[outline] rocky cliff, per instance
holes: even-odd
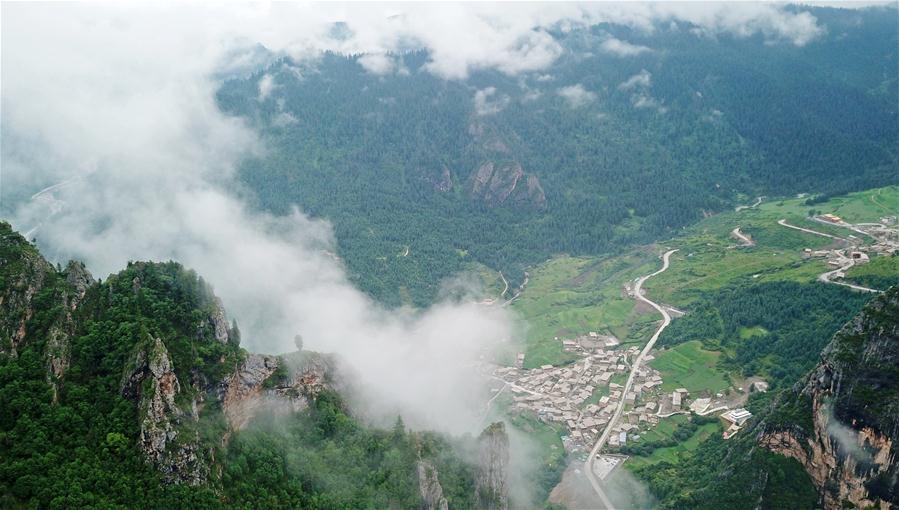
[[[829,509],[852,507],[887,509],[899,505],[899,465],[896,454],[899,443],[899,288],[893,288],[873,301],[837,334],[822,354],[820,362],[808,377],[779,405],[774,418],[759,434],[759,443],[772,451],[797,459],[806,469],[821,494],[824,506]]]
[[[479,458],[478,467],[475,483],[475,496],[477,507],[484,510],[507,510],[509,503],[508,468],[509,464],[509,439],[502,421],[490,425],[483,431],[478,439]]]
[[[417,464],[417,469],[418,479],[422,501],[421,500],[420,510],[448,510],[448,500],[444,497],[442,487],[438,479],[438,474],[436,469],[432,463],[426,460],[419,460]]]

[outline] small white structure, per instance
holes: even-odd
[[[743,408],[738,408],[729,411],[721,415],[722,418],[738,426],[742,426],[752,415],[750,412]]]

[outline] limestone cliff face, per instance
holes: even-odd
[[[824,506],[829,509],[844,508],[847,503],[862,508],[872,507],[886,509],[899,504],[897,441],[899,437],[899,288],[894,288],[875,300],[860,314],[840,331],[822,354],[821,361],[797,391],[794,402],[788,403],[811,415],[811,425],[769,426],[758,436],[760,444],[778,453],[797,459],[802,463],[821,493]]]
[[[509,503],[508,468],[509,462],[509,439],[502,421],[490,425],[483,431],[478,440],[479,460],[475,484],[476,490],[475,496],[477,507],[486,510],[507,510]]]
[[[22,247],[0,261],[0,265],[8,266],[18,266],[17,271],[10,271],[10,275],[3,285],[0,296],[0,355],[4,354],[16,357],[18,353],[17,347],[26,339],[26,322],[31,319],[34,313],[32,302],[36,295],[43,289],[48,276],[55,273],[55,269],[16,233],[7,234],[17,239],[3,239],[3,243],[16,244]]]
[[[421,460],[417,464],[417,471],[422,502],[420,506],[420,510],[448,510],[448,500],[444,497],[442,487],[438,479],[438,474],[436,468],[429,461]]]
[[[491,206],[496,206],[506,203],[536,208],[543,208],[546,204],[545,194],[537,176],[525,173],[520,163],[513,161],[499,162],[485,161],[471,174],[468,184],[469,196],[479,199]]]
[[[196,485],[204,483],[209,477],[209,466],[201,449],[198,432],[195,427],[185,426],[190,420],[197,421],[193,415],[187,415],[179,406],[176,400],[182,390],[167,348],[161,339],[155,338],[134,354],[133,362],[122,378],[122,395],[138,402],[140,421],[139,447],[146,457],[163,475],[166,482]]]
[[[316,353],[301,353],[293,355],[289,361],[277,356],[250,354],[234,373],[224,380],[220,386],[222,408],[232,430],[239,430],[245,427],[253,417],[262,412],[281,414],[298,411],[308,407],[309,399],[314,399],[324,388],[328,387],[333,367],[329,359]]]

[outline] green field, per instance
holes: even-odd
[[[862,285],[882,290],[884,290],[893,285],[899,284],[899,256],[894,255],[892,256],[883,256],[873,257],[868,263],[854,266],[847,271],[846,279]]]
[[[628,255],[603,259],[565,256],[552,259],[532,269],[527,287],[518,300],[514,302],[512,308],[528,321],[525,367],[531,368],[549,363],[556,364],[563,363],[574,358],[562,350],[561,342],[553,338],[573,337],[592,331],[613,334],[623,341],[646,341],[644,331],[650,323],[658,320],[658,315],[641,313],[635,309],[635,301],[623,294],[624,283],[650,270],[657,263],[653,254],[645,250],[638,250]]]
[[[680,443],[676,446],[659,448],[655,449],[649,456],[631,456],[624,465],[628,468],[634,470],[644,466],[664,462],[675,464],[696,449],[702,441],[713,435],[721,432],[721,425],[717,423],[703,424],[689,439]],[[686,418],[682,415],[677,415],[661,422],[654,430],[641,437],[641,441],[657,440],[662,438],[662,433],[650,438],[650,436],[666,422],[674,418]],[[673,425],[668,427],[669,433],[675,429]]]
[[[806,282],[815,280],[828,267],[819,259],[804,259],[801,252],[805,248],[819,249],[834,244],[831,239],[787,228],[776,223],[783,218],[793,225],[844,237],[850,233],[847,229],[820,223],[807,218],[811,209],[819,213],[829,212],[840,215],[852,222],[872,222],[887,214],[888,209],[899,205],[899,187],[894,186],[850,194],[811,206],[805,205],[805,198],[766,201],[756,208],[723,213],[706,219],[687,229],[682,235],[664,244],[681,249],[671,257],[672,266],[669,270],[648,281],[646,285],[648,295],[667,304],[686,307],[702,292],[717,289],[742,280],[766,281],[787,280]],[[739,243],[731,237],[731,230],[738,226],[757,243],[751,247],[734,247]]]
[[[679,388],[685,388],[694,395],[706,390],[713,393],[723,391],[730,386],[724,372],[716,366],[722,353],[703,349],[700,341],[690,341],[656,353],[656,358],[648,364],[661,372],[663,380],[662,391],[669,391]]]
[[[638,306],[622,292],[625,283],[659,268],[658,254],[667,247],[680,249],[672,256],[669,270],[647,281],[644,287],[651,299],[688,310],[692,302],[701,295],[739,282],[792,281],[811,282],[828,269],[822,259],[804,259],[803,248],[816,249],[832,245],[833,240],[787,228],[776,223],[785,218],[790,224],[846,237],[847,229],[822,224],[809,219],[809,212],[834,212],[853,222],[875,221],[899,205],[899,187],[894,186],[850,194],[811,206],[805,205],[806,198],[772,199],[755,208],[721,213],[707,218],[665,243],[636,249],[626,254],[612,257],[581,257],[559,256],[530,269],[530,280],[525,290],[512,307],[527,323],[525,366],[531,368],[544,364],[561,364],[573,359],[554,338],[571,337],[591,331],[613,334],[625,344],[642,345],[652,334],[659,318],[657,314]],[[853,268],[848,277],[880,281],[898,273],[896,260],[874,260],[869,265]],[[757,243],[751,247],[740,247],[730,233],[736,226]],[[490,281],[491,290],[496,288],[496,279]]]

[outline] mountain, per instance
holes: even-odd
[[[4,508],[448,508],[482,508],[475,496],[491,501],[490,508],[508,508],[508,438],[502,424],[491,425],[481,439],[451,439],[432,433],[407,431],[399,417],[393,430],[375,429],[350,412],[340,392],[350,388],[352,378],[340,372],[332,356],[303,351],[277,356],[250,353],[239,347],[240,333],[236,324],[228,324],[221,303],[201,277],[175,263],[134,262],[105,281],[96,281],[78,261],[56,269],[6,223],[0,223],[0,505]]]
[[[677,465],[665,463],[640,470],[664,508],[865,508],[892,508],[899,503],[899,478],[897,472],[896,444],[899,439],[899,394],[897,390],[899,359],[899,287],[894,287],[872,301],[834,336],[821,354],[818,364],[794,386],[775,396],[756,394],[748,406],[756,415],[744,431],[727,442],[717,436],[700,445],[693,457]]]
[[[644,31],[607,23],[549,32],[565,51],[547,70],[515,76],[478,69],[465,79],[445,80],[427,71],[431,57],[425,50],[389,55],[395,71],[377,75],[363,68],[365,56],[325,53],[310,62],[283,57],[258,71],[226,81],[216,94],[221,109],[246,121],[261,133],[267,151],[241,166],[242,189],[260,208],[283,213],[295,204],[310,214],[332,220],[341,255],[360,287],[384,302],[426,304],[440,291],[440,280],[475,261],[505,272],[514,286],[523,280],[523,268],[557,253],[595,254],[661,238],[697,220],[753,196],[813,193],[828,195],[893,183],[897,170],[896,48],[899,41],[894,8],[858,10],[794,7],[816,17],[827,33],[801,46],[757,36],[704,35],[701,28],[679,20]],[[613,50],[618,44],[633,49],[627,55]]]

